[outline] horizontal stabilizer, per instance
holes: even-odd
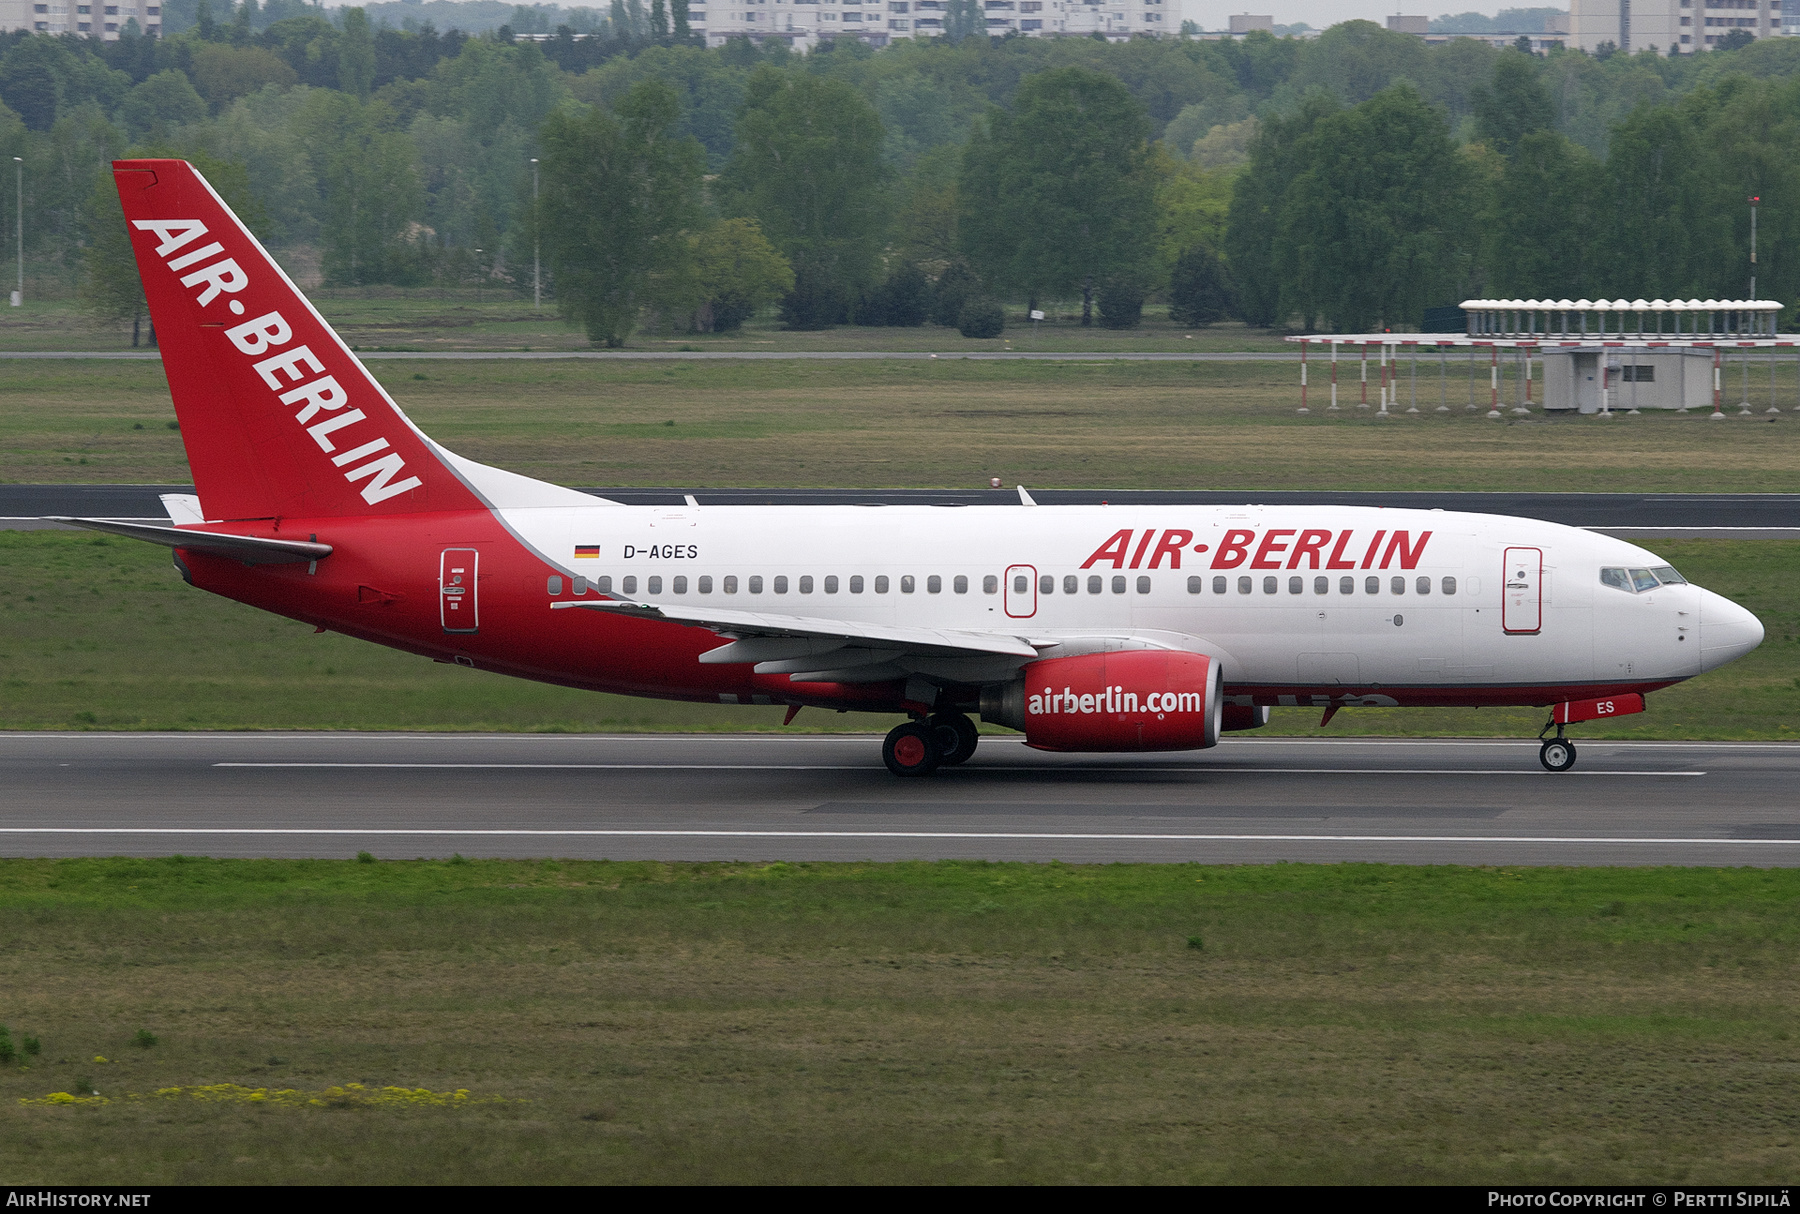
[[[723,609],[699,609],[669,604],[654,604],[617,601],[566,601],[551,603],[552,608],[583,608],[630,616],[694,625],[741,637],[797,637],[822,638],[917,654],[964,655],[981,654],[1036,658],[1037,648],[1016,636],[943,629],[897,627],[866,622],[790,616]]]
[[[63,517],[57,516],[47,520],[119,535],[175,548],[181,548],[234,559],[250,565],[284,564],[316,561],[329,556],[333,550],[332,545],[314,542],[253,537],[188,530],[164,526],[102,519]]]

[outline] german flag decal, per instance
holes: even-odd
[[[600,545],[575,545],[574,555],[575,559],[598,559],[600,554]]]

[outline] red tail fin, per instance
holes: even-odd
[[[418,431],[196,170],[181,160],[114,161],[115,175],[202,509],[212,519],[361,515],[481,508],[483,503]]]

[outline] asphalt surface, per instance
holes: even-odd
[[[362,361],[403,360],[446,360],[450,361],[515,360],[539,361],[576,359],[609,361],[668,360],[700,361],[789,360],[841,361],[962,359],[997,361],[1113,361],[1238,362],[1299,362],[1299,350],[1275,352],[1084,352],[1051,353],[1010,351],[937,352],[920,351],[520,351],[418,351],[358,349],[354,351]],[[106,360],[160,360],[160,352],[139,350],[98,352],[60,351],[0,352],[0,359],[43,360],[99,359]],[[1312,360],[1321,358],[1315,351]]]
[[[749,735],[44,734],[0,734],[0,854],[12,856],[161,855],[348,857],[363,849],[381,857],[508,856],[776,860],[967,858],[1070,861],[1341,862],[1573,865],[1789,865],[1800,863],[1800,744],[1582,742],[1575,770],[1555,776],[1538,767],[1535,741],[1296,740],[1232,738],[1211,751],[1171,755],[1060,756],[1033,752],[1012,738],[988,737],[969,764],[920,780],[896,780],[881,767],[876,736]]]
[[[1151,490],[1068,490],[1032,488],[1033,498],[1041,504],[1340,504],[1469,511],[1535,518],[1624,535],[1741,534],[1743,538],[1800,536],[1800,494],[1715,494],[1352,492]],[[584,491],[635,505],[680,504],[690,491],[702,505],[931,504],[950,506],[1019,504],[1016,489],[934,489],[600,488]],[[167,522],[158,494],[194,492],[189,485],[11,485],[0,485],[0,529],[29,526],[44,515],[148,519]]]

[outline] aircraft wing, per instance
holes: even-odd
[[[987,675],[989,667],[1008,671],[1038,656],[1039,647],[1017,635],[944,629],[918,628],[820,618],[669,604],[616,601],[556,601],[552,609],[585,609],[702,627],[734,639],[700,656],[702,664],[753,663],[757,674],[788,674],[793,681],[872,682],[919,673],[937,673],[954,678]]]
[[[51,516],[47,520],[120,535],[159,544],[172,548],[182,548],[235,559],[250,565],[297,563],[316,561],[329,556],[333,550],[332,545],[314,542],[254,537],[188,530],[166,526],[101,519]]]

